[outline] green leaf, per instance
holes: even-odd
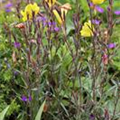
[[[64,110],[68,117],[69,117],[69,114],[63,103],[60,103],[60,104]]]
[[[89,11],[89,7],[88,6],[87,1],[80,0],[81,4],[82,7],[85,13],[87,13]]]
[[[42,113],[44,108],[44,106],[46,102],[46,100],[45,100],[40,107],[38,112],[35,118],[35,120],[41,120]]]
[[[4,118],[10,106],[7,106],[0,114],[0,120],[4,120]]]
[[[6,70],[8,71],[5,71],[3,76],[5,80],[5,81],[9,81],[11,79],[12,75],[12,73],[10,69]]]
[[[72,59],[71,55],[68,53],[64,56],[62,63],[62,66],[65,67],[66,67],[71,63]]]

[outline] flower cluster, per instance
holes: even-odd
[[[81,36],[85,37],[89,37],[93,36],[94,26],[94,24],[99,25],[100,23],[100,21],[96,19],[95,19],[91,21],[90,20],[87,22],[85,22],[83,26],[81,32],[80,30]],[[101,7],[97,6],[97,4],[101,4],[106,0],[91,0],[90,7],[101,13],[105,12],[104,11]]]
[[[38,14],[40,9],[38,5],[35,3],[33,4],[29,4],[26,6],[24,11],[21,11],[21,13],[23,17],[23,19],[22,17],[23,21],[31,20],[32,18]]]
[[[8,2],[5,6],[5,11],[7,12],[11,12],[11,9],[13,5],[10,1],[9,4]]]

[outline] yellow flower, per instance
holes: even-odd
[[[61,17],[59,13],[55,8],[53,11],[53,12],[57,19],[60,25],[61,24],[63,23],[63,22]]]
[[[56,0],[45,0],[45,1],[48,5],[50,8],[56,3]]]
[[[60,25],[61,25],[65,22],[65,18],[68,11],[69,10],[71,10],[71,5],[68,3],[65,4],[59,7],[59,12],[57,9],[53,9],[53,12],[56,18]]]
[[[92,28],[93,29],[94,29],[92,25],[90,19],[87,23],[86,21],[83,26],[81,32],[80,30],[81,36],[85,37],[89,37],[93,36]]]
[[[91,0],[93,4],[101,4],[106,0]]]
[[[23,21],[31,20],[33,17],[33,12],[35,16],[39,13],[40,8],[39,7],[36,3],[33,4],[29,4],[26,6],[24,11],[21,11],[21,15],[23,16],[22,20],[23,18]]]

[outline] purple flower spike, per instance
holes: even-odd
[[[27,102],[27,97],[23,95],[21,98],[22,101]]]
[[[56,24],[56,22],[52,22],[52,25],[55,26]]]
[[[90,120],[95,120],[95,117],[92,113],[90,116]]]
[[[54,22],[48,22],[48,25],[51,26],[55,26],[57,24]]]
[[[92,2],[90,2],[90,7],[93,7],[94,6]]]
[[[42,22],[41,21],[43,22],[46,21],[46,18],[44,17],[37,17],[36,21]]]
[[[19,73],[16,71],[14,71],[14,75],[17,76]]]
[[[21,46],[22,45],[18,42],[14,42],[14,47],[16,48],[20,48]]]
[[[58,32],[60,30],[59,27],[55,27],[54,30],[56,32]]]
[[[112,49],[116,47],[116,44],[112,43],[111,43],[106,46],[111,49]]]
[[[43,21],[43,25],[44,27],[48,24],[47,23],[46,21]]]
[[[11,10],[9,9],[4,10],[7,12],[11,12]]]
[[[95,8],[98,12],[103,13],[104,11],[104,9],[98,6],[95,6]]]
[[[101,21],[96,19],[95,19],[91,21],[93,22],[91,23],[98,25],[99,25]]]
[[[28,101],[32,101],[32,97],[30,95],[28,99],[30,100]]]
[[[52,22],[48,22],[48,25],[51,26],[52,26]]]
[[[120,15],[120,10],[118,10],[114,12],[116,15]]]
[[[5,8],[9,8],[13,6],[13,4],[11,3],[9,3],[5,5]]]
[[[43,21],[44,21],[48,20],[44,17],[41,17],[42,22]]]
[[[90,3],[90,7],[94,9],[95,7],[96,11],[97,11],[101,13],[105,12],[104,11],[104,9],[98,6],[93,4],[94,3]]]

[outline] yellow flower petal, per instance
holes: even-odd
[[[36,16],[38,14],[40,9],[35,2],[32,7],[32,9],[35,13]]]
[[[25,13],[26,12],[21,11],[20,12],[23,17]]]
[[[65,4],[61,6],[60,5],[59,13],[57,9],[54,9],[53,12],[57,19],[60,24],[63,24],[65,20],[66,15],[69,9],[70,11],[71,9],[71,5],[68,3]]]
[[[85,22],[83,26],[81,32],[80,30],[81,36],[85,37],[89,37],[93,36],[92,28],[93,29],[95,29],[91,27],[93,27],[91,23],[91,21],[87,21],[89,22]]]
[[[106,0],[91,0],[93,4],[101,4]]]
[[[61,17],[57,11],[57,10],[54,9],[53,12],[57,19],[60,24],[64,23],[63,22],[61,18]]]
[[[45,0],[49,7],[51,8],[56,2],[56,0]]]
[[[22,20],[23,18],[23,21],[27,21],[28,20],[26,19],[31,20],[33,16],[33,11],[35,13],[35,17],[39,12],[40,8],[39,7],[36,3],[32,4],[28,4],[25,8],[25,11],[23,11],[25,12],[21,11],[21,15],[23,16]]]

